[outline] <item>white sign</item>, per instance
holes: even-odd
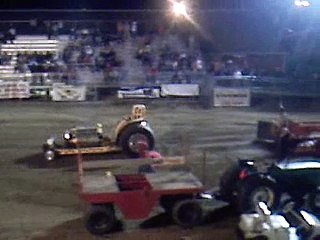
[[[250,100],[251,98],[250,89],[246,88],[224,88],[218,87],[220,88],[214,88],[214,94],[213,99],[214,107],[246,107],[250,106]]]
[[[118,98],[122,99],[123,98],[159,98],[160,96],[160,90],[157,88],[140,88],[136,89],[124,89],[118,90],[117,95],[118,93]]]
[[[30,92],[29,83],[20,81],[12,81],[8,82],[0,82],[0,99],[17,99],[30,98]]]
[[[197,84],[165,84],[161,85],[161,96],[177,96],[184,97],[199,96],[199,85]]]
[[[52,100],[55,101],[85,101],[86,99],[86,87],[84,86],[75,86],[60,84],[55,84],[53,85],[52,94]]]

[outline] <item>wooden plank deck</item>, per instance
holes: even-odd
[[[115,177],[112,175],[103,174],[102,172],[99,174],[88,174],[84,176],[83,181],[83,193],[115,193],[119,192],[119,190]]]
[[[181,165],[185,164],[185,158],[182,156],[173,156],[171,157],[163,157],[159,159],[140,158],[134,159],[125,159],[107,160],[87,161],[83,161],[82,166],[84,171],[86,170],[107,169],[117,168],[125,166],[128,167],[137,167],[141,165],[148,164],[159,166],[164,165]]]
[[[145,174],[145,176],[154,191],[168,190],[191,189],[197,189],[203,187],[202,183],[190,172],[176,171],[174,172],[166,172]],[[96,193],[116,193],[120,192],[116,179],[114,175],[105,173],[100,171],[98,175],[97,173],[86,174],[83,179],[83,193],[93,194]]]
[[[202,188],[203,186],[201,182],[192,173],[183,171],[171,171],[173,172],[168,172],[154,173],[146,174],[146,177],[149,182],[154,190],[170,190],[187,189]]]

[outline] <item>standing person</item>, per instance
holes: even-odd
[[[53,23],[51,26],[51,38],[52,38],[56,39],[58,35],[58,24],[57,23]]]
[[[5,36],[1,30],[0,33],[0,44],[5,43]]]
[[[6,35],[6,40],[10,42],[11,43],[13,43],[13,41],[16,37],[16,30],[11,24]]]
[[[138,144],[138,148],[139,158],[150,158],[155,159],[160,158],[162,157],[160,153],[156,151],[152,150],[148,150],[148,146],[146,142],[142,141],[140,141],[136,144]]]
[[[124,40],[125,40],[129,39],[130,35],[130,26],[129,22],[126,22],[124,25]]]
[[[285,108],[282,103],[281,101],[279,105],[280,115],[279,117],[280,127],[287,127],[289,122],[288,116],[286,112]]]
[[[116,29],[117,27],[117,35],[121,43],[122,41],[123,43],[124,37],[125,34],[124,33],[125,28],[124,30],[124,25],[122,21],[118,21],[117,24]]]
[[[49,40],[50,40],[53,34],[52,32],[51,23],[50,21],[46,21],[45,24],[47,36]]]
[[[148,150],[148,146],[146,142],[142,141],[140,141],[136,144],[138,144],[138,157],[140,158],[157,159],[161,159],[162,157],[160,153],[156,151],[152,150]],[[144,164],[138,167],[138,173],[144,174],[147,173],[152,173],[156,172],[156,169],[155,169],[153,164]]]
[[[135,21],[134,20],[131,24],[130,29],[131,37],[134,38],[137,36],[138,28],[138,23]]]
[[[291,135],[289,129],[286,127],[282,127],[280,131],[280,137],[278,146],[279,148],[279,159],[280,161],[285,159],[289,156],[290,150],[290,141]]]
[[[158,73],[158,71],[156,67],[155,66],[151,66],[151,68],[149,70],[148,74],[148,78],[147,78],[149,83],[154,84],[156,83],[156,77]]]

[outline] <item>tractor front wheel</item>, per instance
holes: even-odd
[[[50,162],[55,160],[56,156],[55,152],[53,152],[55,151],[51,149],[47,149],[44,153],[44,157],[46,161]]]
[[[234,163],[228,168],[225,171],[220,178],[219,185],[220,196],[223,200],[229,202],[232,206],[236,205],[237,200],[236,199],[236,188],[238,181],[239,176],[240,168],[238,163]]]
[[[318,190],[314,190],[316,191],[311,192],[309,195],[307,199],[308,203],[309,206],[312,211],[316,214],[320,214],[320,191]]]

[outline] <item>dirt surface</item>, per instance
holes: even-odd
[[[42,162],[41,147],[47,137],[54,134],[59,138],[65,129],[77,125],[87,125],[99,122],[103,123],[106,132],[111,132],[117,121],[131,111],[131,104],[121,104],[112,102],[88,103],[67,103],[19,102],[0,102],[0,126],[1,130],[0,141],[1,158],[0,163],[0,209],[1,213],[0,224],[0,239],[100,239],[91,235],[84,229],[82,216],[85,205],[78,199],[77,192],[75,162],[73,158],[59,159],[57,163],[47,165]],[[277,118],[277,113],[247,108],[238,109],[234,108],[203,109],[195,104],[189,105],[152,103],[147,106],[148,110],[147,116],[156,134],[156,148],[164,155],[185,155],[187,159],[187,167],[202,180],[207,188],[215,187],[220,175],[226,167],[238,158],[254,158],[260,160],[273,158],[271,154],[253,143],[256,132],[256,122],[260,119],[272,119]],[[100,238],[104,239],[190,239],[195,240],[214,239],[236,239],[234,235],[237,219],[230,209],[226,208],[215,213],[209,218],[204,226],[186,230],[173,225],[165,215],[161,214],[156,215],[144,221],[123,221],[115,232]],[[319,120],[319,112],[300,113],[295,111],[290,113],[291,118],[302,120]],[[100,160],[108,156],[99,156]],[[115,158],[120,156],[110,156]]]

